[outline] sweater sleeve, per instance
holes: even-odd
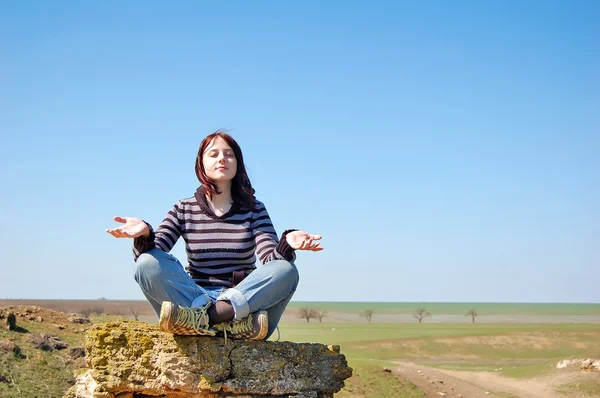
[[[257,256],[262,265],[273,260],[281,260],[294,261],[296,257],[294,249],[289,246],[285,237],[291,230],[287,230],[283,233],[281,241],[278,239],[277,235],[268,213],[263,203],[257,201],[254,215],[251,226],[255,240]]]
[[[150,229],[150,233],[148,237],[139,237],[134,239],[133,248],[134,260],[136,261],[141,254],[156,248],[168,253],[174,246],[181,235],[183,219],[182,218],[181,204],[179,201],[167,214],[163,221],[155,231],[149,223],[146,223]]]

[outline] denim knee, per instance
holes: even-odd
[[[141,254],[137,259],[134,273],[134,279],[139,283],[143,280],[151,280],[157,277],[160,273],[160,268],[158,259],[150,253],[146,252]]]
[[[273,271],[273,275],[274,279],[287,281],[292,289],[292,291],[295,291],[299,281],[299,274],[296,266],[292,263],[285,260],[275,260],[270,263],[274,268]]]

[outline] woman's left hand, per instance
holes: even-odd
[[[324,249],[320,246],[320,242],[314,242],[323,238],[319,235],[315,235],[302,231],[293,231],[286,234],[286,240],[290,247],[296,250],[320,251]]]

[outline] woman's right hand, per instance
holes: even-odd
[[[148,225],[142,220],[137,218],[129,217],[123,217],[115,216],[114,221],[124,224],[124,225],[111,229],[106,229],[106,232],[112,235],[117,238],[134,238],[142,236],[145,237],[149,236],[150,231]]]

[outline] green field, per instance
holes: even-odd
[[[567,334],[580,337],[590,335],[596,335],[600,333],[600,324],[473,324],[422,324],[414,323],[408,324],[378,323],[337,323],[331,322],[291,323],[281,322],[280,326],[281,340],[285,340],[301,342],[319,342],[325,344],[337,344],[362,343],[370,341],[420,339],[443,337],[489,336],[527,334],[531,335],[540,334],[556,338]],[[600,342],[597,347],[600,349]]]
[[[481,315],[581,315],[600,316],[600,304],[596,303],[454,303],[416,302],[412,303],[402,302],[397,303],[389,302],[291,302],[287,308],[296,309],[305,307],[325,309],[330,312],[347,313],[355,314],[368,309],[374,310],[376,314],[387,314],[404,315],[411,314],[416,308],[423,307],[433,314],[458,315],[464,315],[467,310],[474,309]]]
[[[492,324],[380,323],[352,323],[326,322],[300,323],[280,323],[281,340],[301,342],[319,342],[325,344],[339,344],[354,372],[354,376],[348,380],[342,396],[390,396],[388,391],[396,391],[394,396],[405,397],[420,396],[413,386],[400,379],[395,379],[382,372],[382,367],[393,367],[396,360],[408,361],[446,369],[492,372],[500,368],[499,373],[507,377],[518,378],[536,377],[553,371],[557,361],[568,358],[600,358],[600,324],[595,323],[581,324]],[[592,386],[600,391],[600,384]]]

